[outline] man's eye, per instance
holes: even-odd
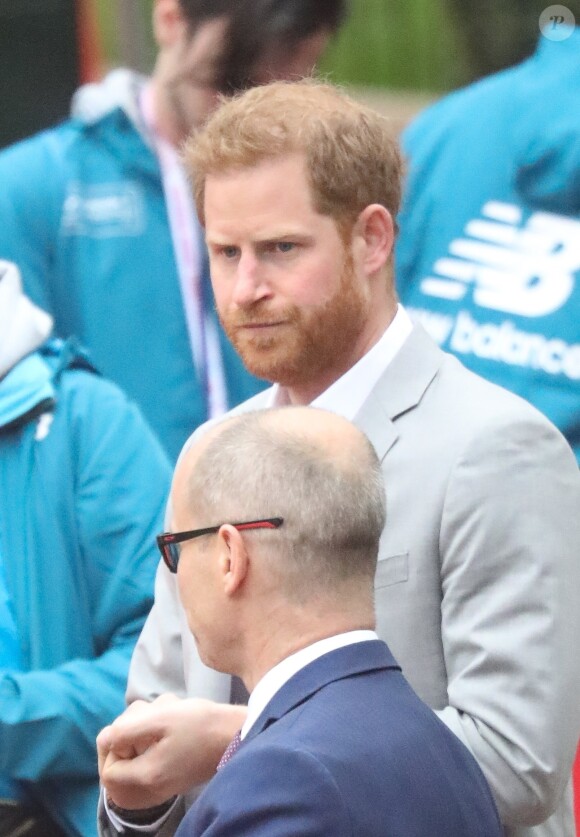
[[[286,253],[291,252],[297,246],[293,242],[283,241],[276,244],[277,248],[279,252]]]
[[[224,246],[221,250],[222,254],[228,259],[232,259],[236,257],[238,253],[238,248],[234,246]]]

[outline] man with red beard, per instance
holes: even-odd
[[[389,492],[375,585],[378,634],[387,640],[411,685],[471,750],[489,781],[508,837],[572,834],[568,780],[580,726],[580,661],[574,649],[579,629],[580,478],[572,452],[557,430],[524,401],[478,378],[438,348],[397,303],[392,271],[392,253],[400,195],[401,160],[383,119],[328,85],[275,83],[226,102],[186,147],[186,160],[193,179],[198,212],[206,232],[216,306],[225,329],[249,370],[275,385],[237,410],[310,403],[352,419],[369,437],[378,453]],[[180,815],[178,796],[211,777],[226,745],[245,720],[247,708],[231,704],[234,687],[229,678],[204,667],[196,653],[171,575],[162,565],[157,576],[156,601],[133,658],[128,694],[131,707],[98,738],[101,773],[113,822],[149,820],[156,827]],[[260,695],[251,694],[249,717],[259,708]]]

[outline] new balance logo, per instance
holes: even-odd
[[[552,313],[565,304],[574,289],[574,274],[580,270],[580,221],[551,213],[539,212],[532,214],[524,224],[521,210],[515,205],[492,201],[483,205],[482,218],[470,221],[465,228],[465,237],[453,240],[449,246],[449,256],[436,261],[433,267],[434,275],[424,279],[421,284],[421,291],[427,295],[455,301],[463,299],[471,287],[476,305],[497,311],[529,317],[538,317]]]
[[[456,317],[437,314],[424,309],[408,308],[408,312],[413,320],[419,321],[434,340],[454,353],[465,357],[469,356],[518,368],[536,370],[551,376],[562,376],[574,381],[580,381],[580,344],[568,342],[559,337],[547,337],[541,333],[519,329],[509,318],[499,323],[481,322],[473,317],[469,311],[461,310]]]

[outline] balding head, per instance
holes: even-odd
[[[187,501],[195,515],[196,525],[205,526],[226,522],[282,517],[285,521],[279,530],[251,532],[252,543],[263,552],[273,574],[287,597],[301,601],[355,582],[364,585],[371,596],[380,536],[385,522],[384,492],[379,462],[369,440],[348,421],[328,412],[308,407],[295,407],[242,414],[214,427],[182,464],[187,471]]]

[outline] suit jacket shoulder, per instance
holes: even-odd
[[[219,772],[185,818],[178,834],[184,835],[255,835],[273,837],[304,835],[336,837],[382,837],[386,834],[425,835],[432,837],[493,837],[502,833],[488,786],[471,755],[408,687],[388,649],[382,642],[366,642],[331,652],[298,672],[274,697],[230,762]]]

